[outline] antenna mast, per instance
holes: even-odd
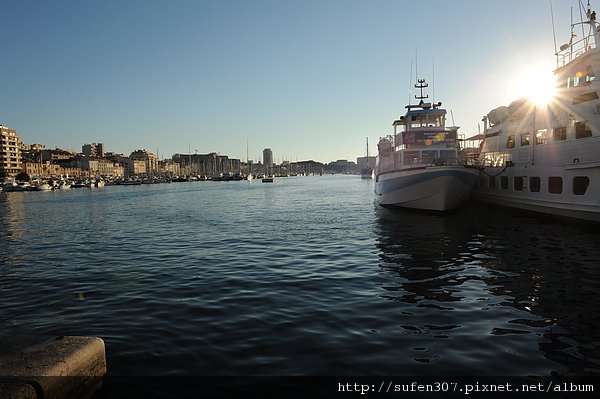
[[[411,101],[412,87],[412,74],[413,64],[411,60],[411,66],[410,71],[409,82],[408,99],[408,103],[409,105]]]
[[[432,87],[433,85],[432,92],[432,102],[435,103],[435,58],[433,58],[432,63],[433,63],[432,68],[432,75],[433,73],[432,80]]]
[[[550,5],[551,17],[553,34],[554,46],[555,54],[558,55],[557,44],[556,40],[555,23],[554,19],[552,2],[553,1],[549,0]]]

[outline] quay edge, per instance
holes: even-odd
[[[102,383],[102,378],[106,373],[106,357],[104,341],[100,338],[94,337],[72,336],[43,336],[31,335],[27,336],[0,336],[0,397],[15,399],[44,399],[89,398],[95,393]]]

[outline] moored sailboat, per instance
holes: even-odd
[[[373,177],[374,171],[370,163],[369,153],[368,136],[366,139],[366,163],[365,168],[361,168],[361,178],[364,179],[372,179]]]

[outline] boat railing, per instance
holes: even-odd
[[[556,54],[556,59],[557,69],[569,63],[575,59],[595,48],[596,48],[595,37],[593,32],[596,28],[596,24],[594,20],[592,28],[590,33],[584,34],[582,38],[574,42],[572,41],[575,36],[573,33],[571,41],[567,44],[562,45]],[[584,23],[586,24],[591,23],[591,21]]]
[[[468,158],[466,152],[456,149],[446,149],[424,150],[408,150],[396,151],[393,156],[388,157],[384,159],[380,159],[378,170],[380,174],[415,169],[420,169],[428,167],[441,166],[459,166],[474,165],[476,160]]]

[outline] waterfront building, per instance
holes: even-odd
[[[22,142],[20,143],[21,161],[22,163],[27,162],[39,162],[42,160],[40,154],[42,151],[46,150],[46,146],[38,143],[34,144],[27,144]]]
[[[22,163],[22,167],[21,171],[26,173],[31,177],[47,179],[53,177],[62,177],[81,178],[89,176],[89,172],[79,167],[73,166],[69,164],[63,165],[46,161],[44,162],[31,162],[27,161]]]
[[[374,169],[375,167],[376,156],[367,156],[365,157],[358,157],[356,163],[357,168],[362,170],[363,169]]]
[[[166,174],[174,176],[179,176],[181,173],[180,165],[171,160],[161,160],[163,161],[159,161],[159,172],[162,174]]]
[[[145,166],[144,165],[145,171],[141,173],[150,173],[158,172],[158,160],[156,155],[152,153],[142,149],[135,151],[131,153],[129,158],[134,161],[140,161],[144,162]],[[133,172],[135,173],[139,173],[141,172]]]
[[[65,162],[69,161],[69,162],[73,160],[77,154],[75,152],[66,150],[58,149],[51,150],[53,149],[41,149],[41,162],[48,161],[53,163],[60,162]]]
[[[241,167],[241,161],[238,159],[231,159],[225,155],[220,155],[213,152],[208,154],[182,154],[178,153],[173,155],[172,161],[180,165],[180,170],[182,174],[190,175],[204,175],[211,176],[227,172],[230,173],[236,173],[240,171]]]
[[[104,157],[104,144],[102,143],[93,143],[91,144],[84,144],[82,147],[82,151],[83,155],[88,156],[86,157],[99,158]]]
[[[317,162],[313,160],[306,161],[301,161],[290,164],[290,169],[291,173],[307,175],[312,174],[319,174],[324,172],[325,166],[323,163]]]
[[[17,175],[21,170],[20,138],[15,129],[10,129],[0,124],[0,178]]]
[[[273,153],[271,149],[266,147],[263,151],[263,164],[266,166],[264,167],[270,170],[273,166],[274,164],[273,157]]]
[[[80,168],[87,172],[87,175],[97,177],[108,177],[106,176],[120,177],[125,176],[126,167],[118,162],[101,158],[92,158],[86,156],[78,158],[78,161]],[[141,165],[144,162],[139,161]]]
[[[330,171],[337,173],[355,173],[357,172],[357,168],[356,163],[346,160],[338,160],[328,164],[327,167]]]

